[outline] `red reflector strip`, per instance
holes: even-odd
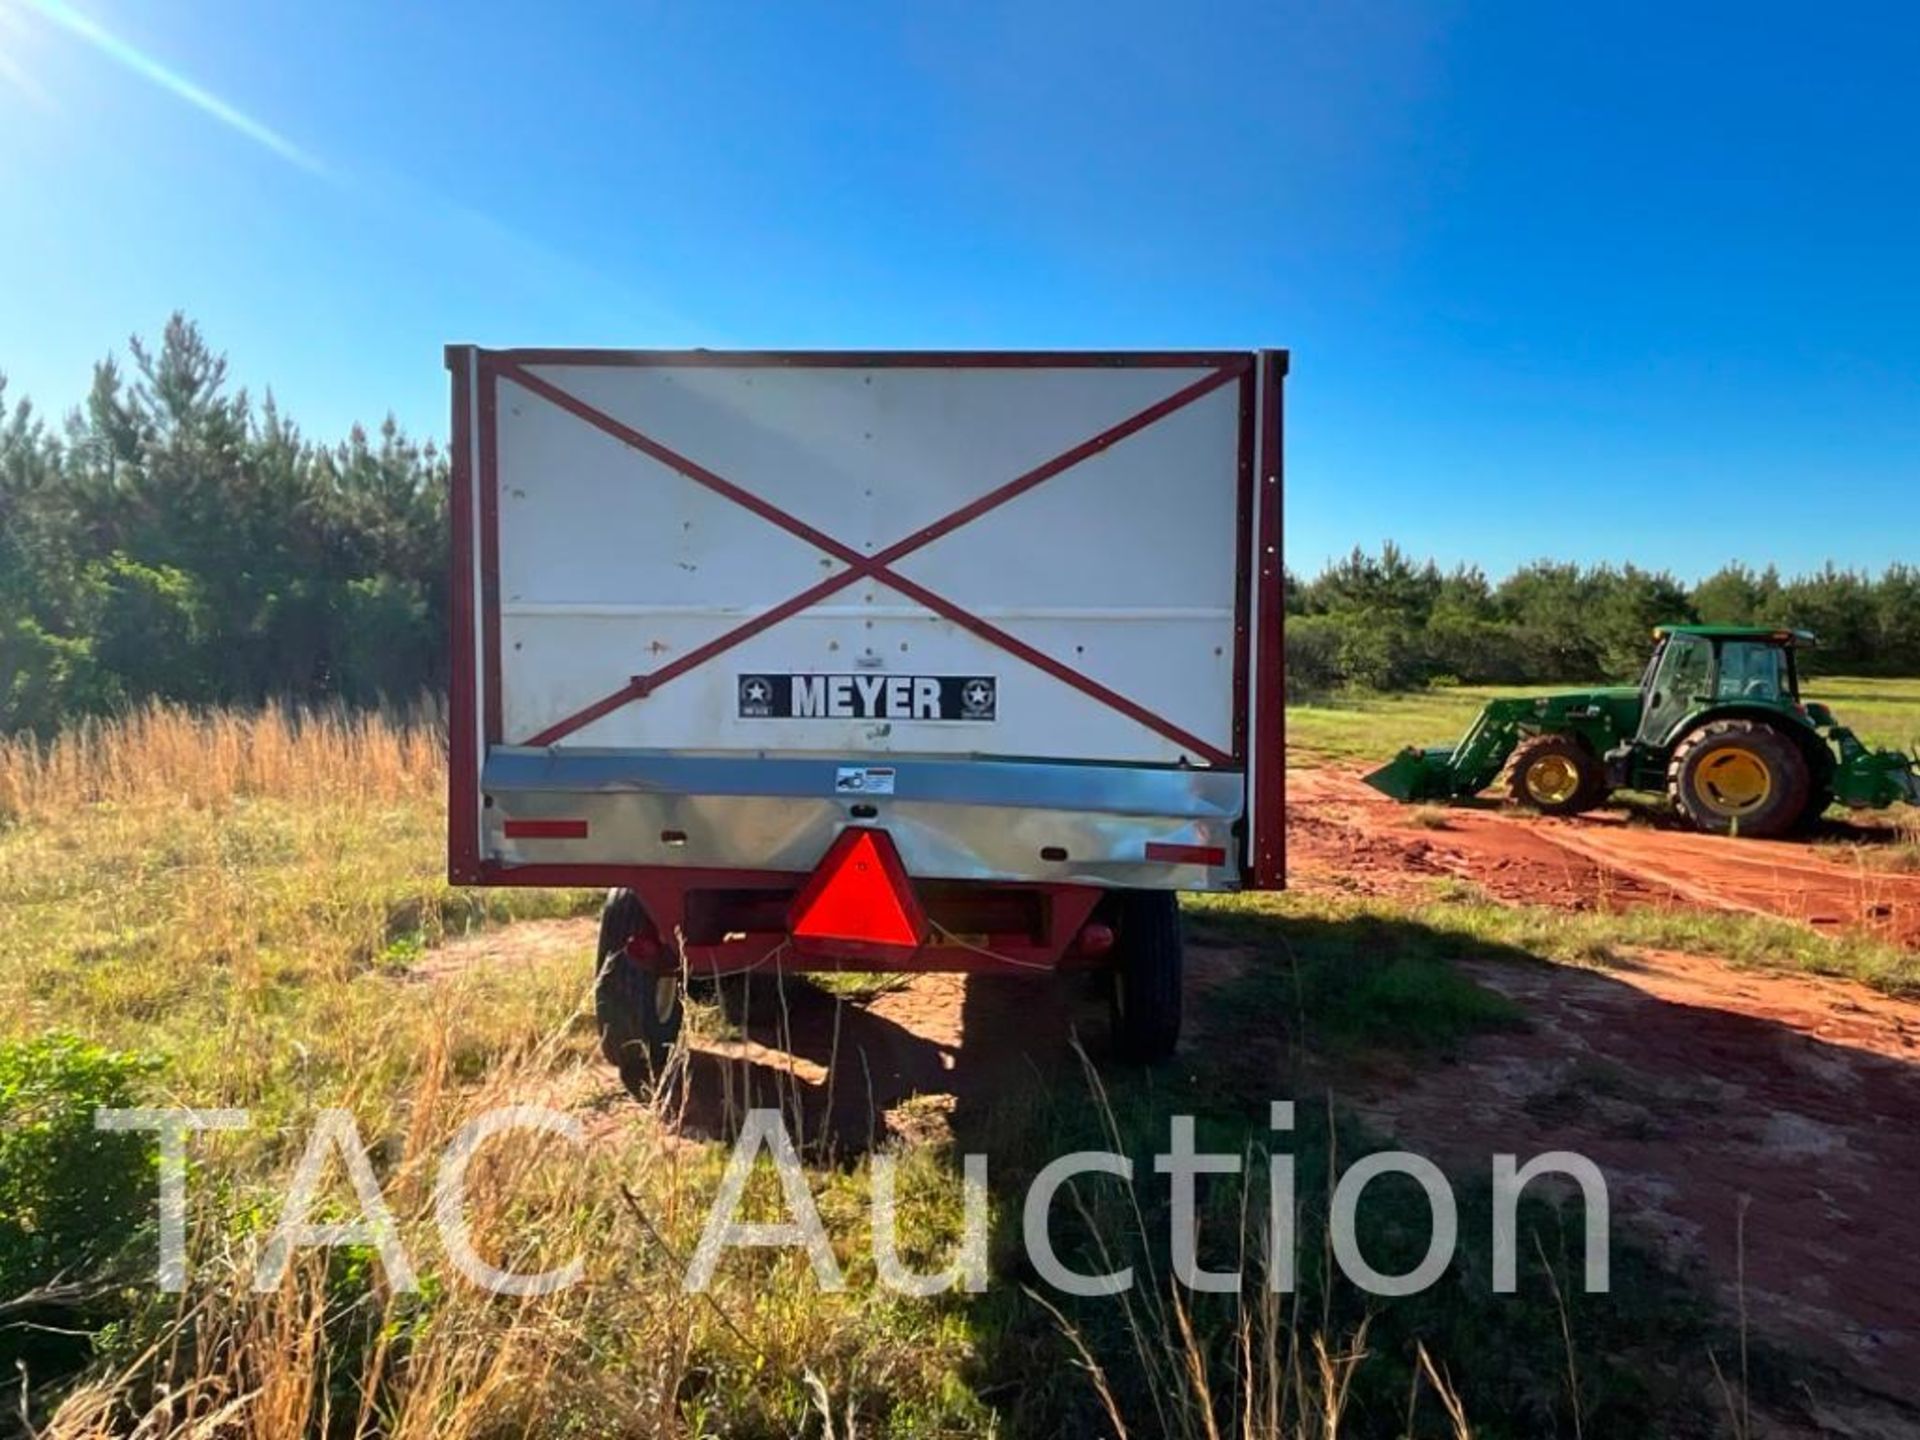
[[[1148,842],[1145,847],[1145,858],[1149,861],[1195,864],[1207,866],[1220,866],[1226,863],[1227,853],[1224,847]]]
[[[883,831],[851,827],[840,834],[792,906],[789,928],[795,939],[844,942],[911,951],[924,943],[926,917],[892,842]]]
[[[582,819],[507,819],[503,825],[503,833],[508,838],[533,839],[583,839],[589,836],[589,823]]]

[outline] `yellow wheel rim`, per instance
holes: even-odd
[[[1694,770],[1693,786],[1696,797],[1709,809],[1722,816],[1734,817],[1750,813],[1765,804],[1772,794],[1773,778],[1770,766],[1758,755],[1742,747],[1722,747],[1704,755]]]
[[[1555,754],[1541,757],[1530,764],[1525,772],[1524,781],[1526,792],[1536,803],[1549,806],[1565,804],[1573,798],[1580,788],[1581,778],[1578,766],[1565,756]]]

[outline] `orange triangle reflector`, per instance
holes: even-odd
[[[927,929],[926,916],[891,839],[884,830],[854,827],[843,830],[793,903],[789,916],[789,931],[801,948],[838,950],[855,958],[865,955],[880,957],[910,954],[923,945]]]

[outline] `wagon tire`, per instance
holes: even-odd
[[[1182,1018],[1183,943],[1177,895],[1163,891],[1124,891],[1115,896],[1110,907],[1115,933],[1110,993],[1114,1054],[1125,1062],[1152,1064],[1171,1058],[1177,1046]]]
[[[653,927],[637,897],[630,889],[611,890],[603,909],[596,958],[595,1008],[603,1055],[616,1068],[625,1087],[638,1099],[649,1099],[662,1078],[680,1032],[684,1011],[679,973],[647,964],[630,953],[629,941],[653,934]]]
[[[1814,781],[1805,755],[1792,737],[1765,723],[1739,718],[1707,722],[1683,738],[1675,748],[1668,766],[1668,791],[1675,808],[1700,831],[1752,838],[1773,838],[1786,834],[1805,819],[1814,794]]]
[[[1507,770],[1509,796],[1515,804],[1548,816],[1571,816],[1591,810],[1604,802],[1610,793],[1604,764],[1588,745],[1570,734],[1544,734],[1523,743],[1514,754]]]

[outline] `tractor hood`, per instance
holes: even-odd
[[[1574,691],[1563,691],[1522,698],[1517,704],[1530,708],[1533,715],[1557,728],[1562,722],[1586,712],[1598,712],[1610,716],[1616,729],[1629,736],[1638,728],[1643,700],[1642,691],[1636,686],[1613,686]]]
[[[1641,690],[1636,686],[1615,686],[1611,687],[1599,687],[1586,691],[1559,692],[1539,698],[1553,703],[1568,704],[1584,701],[1600,704],[1610,704],[1631,703],[1637,706],[1641,697]]]

